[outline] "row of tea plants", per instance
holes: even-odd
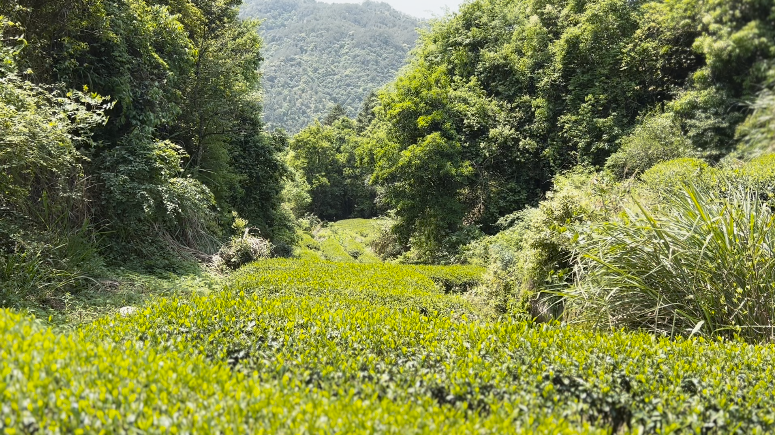
[[[448,293],[432,279],[443,271],[442,267],[425,274],[422,268],[385,264],[365,264],[273,259],[260,261],[237,271],[223,289],[182,298],[159,299],[130,317],[107,317],[69,334],[56,334],[30,318],[7,311],[0,311],[0,433],[646,433],[766,433],[775,430],[775,349],[771,346],[702,337],[669,339],[642,332],[603,332],[553,324],[536,324],[508,318],[493,320],[480,315],[464,294]],[[464,278],[470,270],[449,268],[447,274]]]

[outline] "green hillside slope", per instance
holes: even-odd
[[[367,2],[360,4],[329,4],[306,0],[247,0],[241,8],[241,16],[263,19],[260,31],[265,43],[263,72],[265,99],[265,120],[270,127],[281,127],[290,132],[297,132],[316,117],[321,117],[336,103],[346,108],[349,116],[354,116],[368,93],[393,79],[405,61],[408,52],[415,44],[417,37],[416,27],[422,22],[393,9],[385,3]]]

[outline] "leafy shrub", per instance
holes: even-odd
[[[600,221],[617,213],[624,201],[625,187],[616,183],[604,174],[581,167],[554,178],[554,188],[539,205],[508,216],[501,220],[504,230],[496,235],[481,240],[467,246],[467,258],[475,263],[489,265],[483,286],[476,290],[482,298],[490,302],[497,312],[526,313],[531,318],[546,320],[558,317],[562,312],[562,298],[555,295],[571,284],[574,264],[575,240],[590,222]]]
[[[656,195],[661,199],[672,197],[675,190],[682,190],[684,185],[688,182],[706,184],[712,184],[714,179],[718,177],[718,170],[703,160],[695,158],[680,158],[660,163],[645,171],[640,178],[647,190]]]
[[[382,260],[386,260],[396,258],[410,249],[406,244],[401,242],[397,234],[389,227],[385,227],[380,232],[378,236],[373,240],[371,242],[369,246]]]
[[[40,86],[24,79],[17,74],[16,56],[21,48],[20,39],[6,36],[6,30],[11,24],[0,15],[0,307],[9,306],[19,307],[32,305],[47,297],[56,296],[85,287],[85,272],[102,266],[93,246],[93,232],[90,227],[93,213],[87,192],[92,185],[84,174],[84,164],[88,161],[77,147],[87,148],[92,145],[92,128],[105,121],[104,110],[112,106],[105,99],[86,90],[66,92],[58,88]]]
[[[78,287],[83,277],[78,275],[74,268],[69,268],[59,260],[49,245],[40,243],[26,243],[24,248],[19,247],[12,252],[0,256],[0,307],[22,307],[26,305],[31,305],[47,297],[62,295]]]
[[[579,243],[583,279],[576,290],[574,314],[583,317],[594,317],[593,322],[616,328],[623,326],[648,330],[671,336],[697,334],[737,336],[756,341],[773,340],[775,315],[775,216],[757,192],[728,181],[723,190],[698,184],[685,184],[682,190],[664,198],[665,205],[650,209],[643,207],[626,211],[621,220],[603,224]]]
[[[138,230],[144,227],[151,232],[157,224],[160,230],[176,233],[176,228],[181,228],[187,233],[178,235],[179,241],[197,247],[197,232],[202,230],[214,220],[212,209],[214,202],[212,195],[204,185],[189,178],[179,178],[182,172],[181,161],[187,157],[183,149],[168,141],[153,141],[138,132],[132,136],[125,138],[123,145],[107,152],[103,159],[102,165],[107,171],[102,176],[105,182],[107,213],[118,226]]]
[[[315,232],[329,224],[323,221],[319,218],[313,214],[309,213],[302,217],[298,218],[298,223],[300,227],[303,231]]]
[[[442,231],[446,234],[441,238],[431,237],[425,237],[429,234],[409,238],[408,242],[402,242],[401,231],[400,227],[395,225],[395,221],[391,220],[393,227],[385,227],[378,236],[371,243],[372,250],[383,260],[387,260],[405,264],[439,264],[444,265],[461,263],[466,261],[460,254],[461,248],[483,237],[484,233],[475,225],[461,225],[454,231]],[[429,233],[436,233],[440,228],[428,228]]]
[[[185,157],[185,152],[178,146],[168,141],[154,141],[141,132],[136,132],[123,138],[121,145],[104,153],[99,163],[104,184],[102,215],[108,223],[106,230],[110,236],[106,249],[115,262],[125,262],[131,258],[140,259],[152,269],[167,262],[166,257],[175,257],[178,252],[184,257],[188,254],[201,252],[212,253],[218,249],[218,243],[214,235],[219,233],[215,212],[215,200],[211,191],[202,183],[192,178],[182,176],[181,160]]]
[[[301,171],[289,166],[289,174],[284,181],[283,188],[281,195],[283,206],[290,210],[294,216],[301,219],[309,205],[311,201],[310,191],[310,187]],[[286,160],[293,160],[292,151],[289,151]]]
[[[270,242],[262,238],[253,236],[246,233],[243,237],[235,238],[221,248],[218,253],[218,257],[231,269],[237,269],[244,265],[262,258],[268,258],[271,254],[272,250],[272,246]]]
[[[45,88],[24,80],[12,72],[0,71],[0,136],[3,146],[0,152],[0,207],[23,215],[39,225],[53,224],[46,219],[63,215],[84,219],[89,217],[78,212],[85,208],[83,163],[87,160],[75,147],[91,144],[91,128],[105,121],[103,110],[110,105],[99,95],[72,91],[66,94],[57,88]],[[6,49],[0,45],[0,60],[14,65],[13,58],[4,56]],[[0,23],[0,39],[2,34],[3,23]]]
[[[691,147],[689,142],[683,135],[673,113],[663,113],[648,117],[636,127],[633,133],[622,139],[622,145],[619,151],[610,156],[606,162],[605,167],[620,179],[637,176],[656,164],[661,162],[689,156],[691,152]]]
[[[271,255],[279,257],[292,257],[296,246],[299,243],[298,226],[295,218],[289,210],[283,207],[279,207],[273,214],[274,220],[271,227],[269,227],[269,234],[267,237],[270,241],[272,245],[272,250]]]
[[[238,214],[233,212],[234,222],[232,226],[237,234],[221,247],[216,257],[216,263],[221,263],[232,269],[237,269],[242,266],[262,258],[268,258],[272,253],[272,245],[268,240],[249,234],[253,228],[248,227],[248,221],[244,219],[240,218]]]

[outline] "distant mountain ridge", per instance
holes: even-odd
[[[361,4],[330,4],[307,0],[245,0],[241,10],[242,17],[261,19],[260,33],[264,40],[263,84],[265,121],[270,128],[281,127],[294,134],[316,118],[322,118],[333,105],[339,104],[345,108],[349,116],[355,116],[368,93],[391,81],[404,64],[408,53],[414,46],[418,36],[417,29],[424,21],[399,12],[386,3],[367,1]]]

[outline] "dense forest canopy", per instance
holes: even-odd
[[[625,176],[656,162],[634,156],[649,148],[662,158],[692,154],[715,162],[736,148],[736,130],[750,112],[748,105],[772,76],[772,61],[775,56],[775,10],[771,1],[731,1],[711,0],[636,2],[621,0],[557,1],[507,0],[482,0],[465,4],[458,13],[436,23],[423,36],[403,74],[380,94],[375,119],[364,137],[373,159],[372,181],[383,204],[394,210],[398,221],[394,231],[400,240],[427,253],[449,252],[479,230],[493,234],[498,218],[537,203],[551,186],[552,177],[578,165],[608,169]]]
[[[165,267],[170,248],[209,253],[220,245],[221,228],[227,227],[234,209],[272,238],[285,228],[279,206],[280,183],[286,172],[273,139],[264,132],[259,89],[260,43],[256,22],[238,19],[238,1],[208,0],[157,1],[125,0],[47,2],[30,0],[1,0],[4,57],[2,106],[5,110],[3,140],[4,148],[20,152],[2,152],[2,165],[14,175],[3,180],[3,190],[17,192],[11,197],[4,195],[1,203],[8,216],[0,235],[3,246],[22,252],[41,245],[23,246],[28,237],[39,237],[41,228],[49,239],[99,231],[103,253],[113,259],[147,261],[150,267]],[[44,106],[53,116],[46,120],[35,108]]]
[[[418,35],[416,29],[422,25],[421,21],[394,10],[387,3],[367,1],[362,3],[331,4],[307,0],[246,0],[240,9],[241,16],[261,19],[260,33],[264,41],[263,81],[265,122],[272,128],[283,128],[295,134],[313,119],[321,117],[335,105],[342,105],[350,116],[354,116],[367,95],[393,79],[404,64],[409,50],[415,45]]]
[[[328,124],[315,123],[294,136],[290,143],[286,161],[293,170],[298,171],[299,179],[289,183],[289,187],[307,190],[309,195],[308,202],[301,204],[291,201],[291,209],[301,216],[306,213],[310,213],[322,219],[332,221],[354,217],[367,218],[376,216],[375,195],[374,189],[367,182],[369,174],[360,161],[362,157],[359,152],[360,142],[355,134],[356,122],[346,117],[341,117]]]

